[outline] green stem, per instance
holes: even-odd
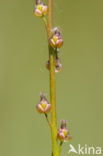
[[[57,128],[56,113],[56,87],[55,72],[55,63],[56,57],[54,49],[50,46],[50,43],[49,45],[49,53],[50,69],[50,99],[52,107],[51,116],[51,123],[52,125],[51,130],[52,144],[52,148],[53,156],[59,156],[58,142],[57,139]],[[48,6],[49,10],[48,15],[48,22],[49,34],[49,38],[51,37],[52,23],[52,0],[48,0]]]
[[[48,116],[45,112],[45,116],[47,121],[50,128],[52,127],[52,125],[48,118]]]
[[[56,89],[55,74],[55,59],[56,59],[54,50],[53,49],[50,45],[49,48],[49,52],[50,68],[50,96],[52,108],[51,115],[51,120],[52,126],[51,130],[52,140],[53,156],[59,156],[58,144],[57,139],[57,130],[56,115]]]
[[[48,36],[49,32],[47,20],[46,19],[44,15],[42,18],[46,28],[47,34],[47,38]]]
[[[61,140],[59,147],[59,153],[61,153],[61,150],[63,143]]]

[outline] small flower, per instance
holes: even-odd
[[[50,39],[50,45],[54,48],[60,48],[62,46],[63,42],[63,40],[60,34],[60,30],[59,32],[58,28],[54,28],[52,31],[53,35]]]
[[[51,31],[54,35],[56,32],[60,33],[60,31],[58,27],[54,27]]]
[[[60,58],[56,58],[56,59],[55,72],[57,73],[61,71],[62,69],[62,65],[59,59]]]
[[[72,138],[67,128],[66,127],[66,123],[67,121],[66,120],[62,120],[61,122],[61,126],[58,131],[57,136],[58,139],[63,142],[66,142],[72,139]]]
[[[37,17],[41,17],[47,14],[48,8],[47,6],[40,2],[42,1],[38,0],[36,1],[36,5],[35,8],[34,13]]]
[[[51,108],[51,104],[49,104],[46,98],[46,94],[41,94],[40,97],[41,98],[40,101],[36,106],[37,111],[40,113],[45,113],[46,114],[50,112]]]
[[[56,58],[55,71],[56,73],[60,72],[62,69],[62,65],[58,57]],[[47,69],[50,70],[50,63],[51,62],[47,61],[46,66]]]

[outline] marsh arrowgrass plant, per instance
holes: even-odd
[[[48,43],[49,59],[46,64],[46,68],[49,70],[50,76],[50,104],[47,100],[46,95],[45,93],[41,93],[40,96],[40,101],[36,106],[37,111],[41,114],[44,114],[49,125],[51,130],[52,148],[52,156],[60,156],[62,144],[71,140],[72,137],[71,136],[66,126],[67,121],[65,120],[61,120],[61,125],[59,129],[57,128],[56,109],[56,82],[55,73],[57,73],[61,71],[62,69],[62,65],[61,63],[58,54],[59,56],[60,49],[63,44],[63,40],[59,29],[58,28],[58,27],[53,28],[53,19],[52,14],[53,4],[53,0],[48,0],[48,4],[47,5],[43,4],[43,2],[39,0],[36,0],[35,8],[34,10],[34,14],[42,20],[43,20],[44,23],[46,28],[48,39]],[[51,118],[49,121],[48,114],[49,113],[51,113]]]

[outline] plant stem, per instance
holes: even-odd
[[[49,46],[49,52],[50,68],[50,99],[52,107],[51,114],[51,120],[52,126],[51,130],[52,140],[53,156],[59,156],[58,146],[57,137],[57,130],[56,115],[56,89],[55,74],[55,53],[53,49],[51,49],[53,48]]]
[[[63,142],[61,140],[59,147],[59,153],[61,153],[61,150]]]
[[[59,152],[57,138],[57,130],[56,115],[56,88],[55,73],[55,63],[56,57],[54,49],[50,46],[50,43],[49,45],[49,53],[50,69],[50,99],[52,107],[51,116],[51,122],[52,126],[51,128],[52,144],[52,148],[53,156],[59,156]],[[49,34],[49,38],[51,37],[52,23],[52,2],[53,4],[52,0],[48,0],[48,6],[49,10],[48,15],[48,22]]]
[[[48,25],[46,18],[43,16],[42,18],[46,28],[47,34],[47,39],[48,37],[49,32]]]
[[[48,0],[48,9],[49,7],[48,16],[48,20],[49,32],[49,38],[51,36],[51,32],[53,23],[52,12],[52,10],[53,6],[52,8],[53,0]]]
[[[45,112],[45,116],[47,121],[50,128],[52,127],[52,125],[48,118],[48,116]]]

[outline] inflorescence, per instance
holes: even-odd
[[[48,36],[48,41],[50,46],[54,49],[56,55],[55,68],[55,72],[57,73],[61,71],[62,69],[62,65],[60,60],[58,56],[58,54],[60,51],[60,49],[63,44],[63,40],[61,36],[60,29],[59,31],[58,27],[56,27],[51,30],[50,30],[52,35],[51,35],[50,39]],[[41,94],[40,95],[40,101],[36,106],[37,111],[42,114],[45,114],[47,118],[47,114],[51,111],[52,107],[51,109],[51,104],[47,101],[46,96],[47,95],[43,93]],[[48,31],[48,25],[45,15],[46,17],[46,15],[48,11],[48,6],[44,4],[39,0],[36,0],[36,3],[34,13],[36,16],[41,18],[46,22],[44,22],[46,25]],[[61,125],[57,132],[57,139],[61,141],[62,142],[66,142],[72,139],[72,138],[66,126],[66,120],[61,120]],[[50,64],[49,59],[46,63],[46,67],[49,71],[50,69]]]

